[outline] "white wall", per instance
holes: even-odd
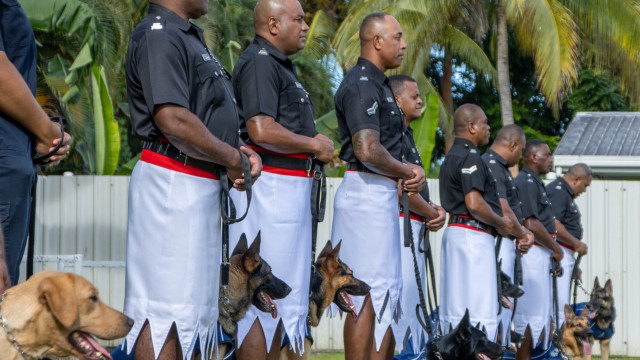
[[[640,182],[630,181],[593,181],[592,186],[576,201],[582,212],[585,240],[589,246],[589,253],[582,262],[583,276],[586,288],[590,290],[593,285],[593,279],[598,276],[602,285],[608,278],[612,279],[618,317],[616,321],[616,333],[611,344],[612,354],[640,356],[640,311],[638,306],[640,294]],[[48,255],[67,254],[83,254],[85,261],[125,261],[125,253],[128,185],[129,177],[85,176],[67,177],[50,176],[38,178],[38,202],[36,218],[35,253]],[[124,268],[85,267],[82,274],[96,285],[104,301],[121,310],[124,298]],[[338,350],[343,348],[341,320],[335,319],[331,320],[325,316],[317,329],[313,330],[315,349]],[[333,213],[333,197],[341,179],[333,178],[328,180],[328,192],[326,221],[320,224],[317,247],[321,249],[330,237],[330,223]],[[439,256],[442,231],[431,235],[431,241],[436,257],[436,273],[439,268]],[[429,179],[433,202],[439,203],[437,179]],[[56,269],[56,263],[45,263],[43,268]],[[579,301],[587,301],[587,296],[579,292]],[[42,265],[38,264],[35,271],[42,269]]]

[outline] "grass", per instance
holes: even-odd
[[[344,360],[344,353],[315,353],[310,356],[309,360]],[[640,358],[636,357],[613,356],[610,356],[609,359],[617,359],[636,360],[640,360]],[[593,356],[592,359],[600,359],[600,356]]]

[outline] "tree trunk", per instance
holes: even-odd
[[[449,113],[453,116],[454,111],[453,104],[452,89],[453,61],[453,57],[450,51],[445,50],[445,56],[443,64],[443,75],[441,81],[441,95],[446,108]],[[446,154],[453,143],[454,138],[453,129],[452,125],[445,134],[445,152]]]
[[[508,34],[506,18],[506,10],[504,0],[496,0],[495,6],[497,27],[497,65],[498,89],[500,100],[502,119],[503,126],[514,123],[510,85],[509,70],[508,47]]]

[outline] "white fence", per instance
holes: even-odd
[[[124,263],[126,255],[127,198],[129,177],[83,176],[68,177],[48,176],[39,178],[37,193],[38,200],[36,215],[35,255],[82,255],[83,266],[82,273],[99,289],[102,299],[117,309],[122,309],[124,297]],[[588,256],[582,261],[583,275],[587,289],[591,289],[594,277],[599,276],[602,285],[606,279],[612,279],[618,317],[616,321],[616,332],[611,344],[612,354],[640,356],[640,225],[640,181],[593,181],[591,187],[577,201],[582,212],[585,240],[589,246]],[[339,319],[331,319],[324,317],[318,328],[313,330],[315,349],[330,350],[343,350],[342,323]],[[328,181],[327,214],[318,231],[318,247],[321,248],[330,237],[330,222],[332,218],[333,198],[341,179],[333,178]],[[36,271],[44,269],[58,269],[58,257],[44,256],[36,265]],[[431,235],[431,242],[434,250],[437,272],[442,231]],[[429,179],[433,202],[439,202],[437,179]],[[579,301],[586,301],[587,297],[579,291]],[[67,271],[73,271],[73,262],[66,266]],[[21,272],[24,279],[24,265]]]

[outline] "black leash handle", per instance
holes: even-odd
[[[312,269],[315,261],[317,237],[318,223],[323,221],[324,219],[326,207],[326,176],[323,163],[315,158],[309,158],[309,171],[313,173],[313,178],[310,201],[312,221],[312,255],[311,257]]]
[[[242,158],[243,175],[245,182],[245,190],[247,197],[247,205],[244,214],[240,217],[236,217],[236,210],[235,205],[229,195],[231,185],[225,168],[221,166],[220,175],[220,180],[222,189],[221,200],[222,236],[222,259],[220,276],[221,278],[220,282],[225,290],[229,282],[229,224],[236,223],[242,221],[246,216],[250,206],[252,195],[252,181],[250,164],[247,157],[242,151],[238,150]]]
[[[502,303],[501,274],[501,260],[499,260],[499,254],[503,238],[502,235],[497,235],[496,239],[495,250],[496,275],[497,287],[498,315],[500,315],[502,311]]]
[[[62,146],[64,141],[65,127],[65,119],[60,116],[56,116],[49,119],[53,122],[60,123],[61,133],[61,137],[59,143],[50,151],[44,154],[37,154],[33,157],[33,161],[37,164],[44,164],[49,163],[48,158],[55,154]]]
[[[579,255],[576,260],[573,268],[572,273],[573,297],[573,307],[574,313],[577,309],[577,300],[578,278],[579,267],[581,260],[583,256]]]

